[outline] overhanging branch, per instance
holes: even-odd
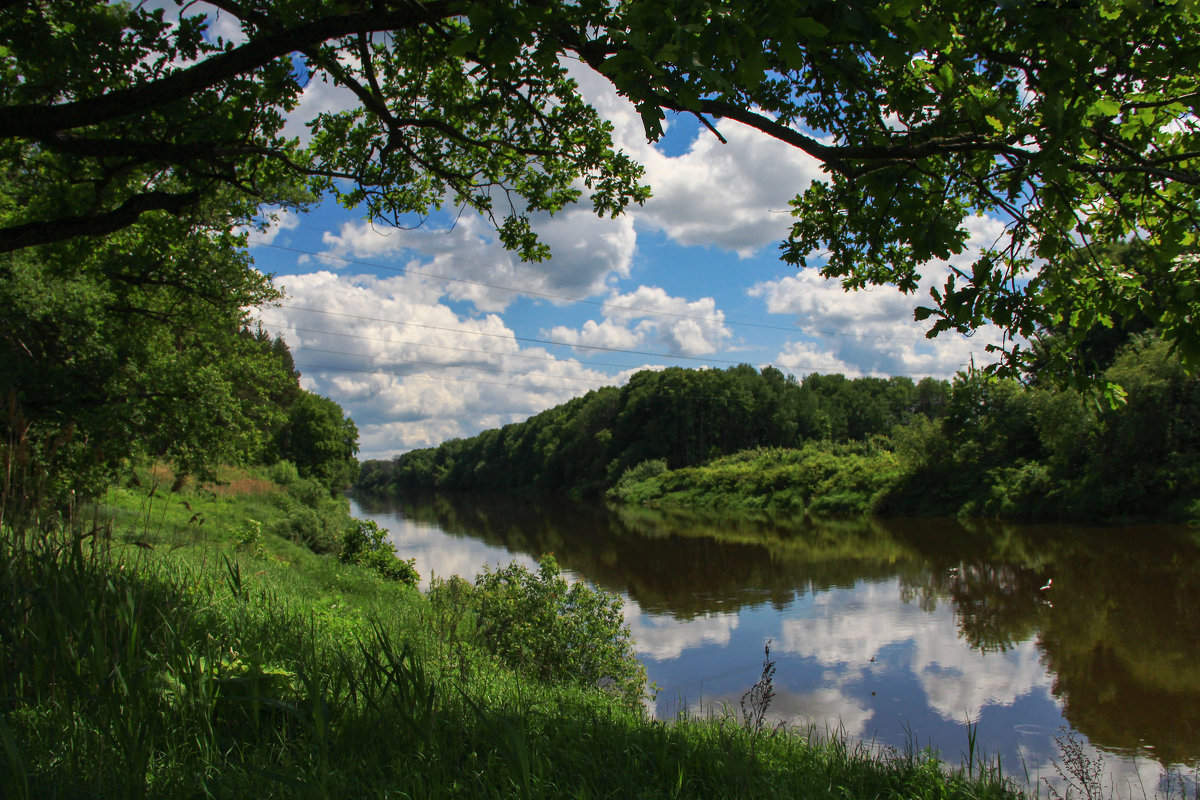
[[[231,78],[253,71],[287,54],[304,50],[322,42],[357,33],[402,29],[430,23],[450,15],[447,0],[428,0],[404,5],[400,10],[355,13],[325,17],[294,28],[264,35],[235,48],[210,57],[195,65],[147,83],[94,97],[55,105],[40,104],[9,106],[0,115],[0,138],[44,139],[55,133],[141,114],[203,91]]]
[[[150,211],[166,211],[177,215],[200,200],[202,192],[197,190],[180,194],[158,191],[153,191],[135,195],[116,208],[106,212],[82,216],[61,217],[57,219],[34,222],[0,229],[0,253],[13,251],[28,247],[45,244],[79,236],[101,236],[117,231],[134,223],[143,214]]]

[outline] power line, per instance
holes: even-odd
[[[286,322],[271,322],[260,318],[260,321],[267,325],[300,332],[327,335],[381,342],[396,345],[407,345],[495,356],[561,363],[566,363],[551,355],[535,355],[524,353],[508,353],[499,351],[475,349],[408,340],[397,340],[384,337],[373,337],[360,334],[346,333],[293,326]],[[628,369],[641,365],[630,365],[590,361],[586,365],[590,367],[598,366]]]
[[[787,326],[732,320],[710,316],[696,315],[615,304],[586,298],[571,297],[494,284],[478,280],[461,278],[402,267],[398,267],[353,258],[280,245],[252,239],[251,244],[283,251],[398,273],[475,286],[522,295],[570,303],[578,303],[654,316],[661,316],[694,320],[718,324],[813,335],[894,341],[923,341],[925,337],[898,337],[885,334],[871,334],[831,330],[802,331],[797,325]]]
[[[560,341],[461,329],[413,322],[408,322],[375,317],[296,306],[280,303],[279,307],[295,310],[396,325],[402,325],[426,329],[512,340],[529,343],[619,353],[667,359],[684,360],[705,363],[713,362],[735,365],[748,362],[735,360],[686,356],[584,344]]]
[[[482,371],[503,373],[535,377],[542,376],[558,380],[568,380],[589,383],[596,383],[595,379],[510,370],[504,369],[499,367],[456,364],[449,364],[438,362],[401,359],[390,359],[380,356],[353,353],[310,347],[301,347],[300,353],[312,352],[375,360],[381,360],[384,365],[404,366],[408,365],[437,367],[451,369],[474,369]],[[612,376],[603,376],[607,379]]]
[[[448,381],[497,386],[510,388],[514,387],[527,388],[539,388],[513,382],[486,381],[467,378],[458,378],[442,375],[437,375],[426,373],[413,373],[404,377],[409,378],[417,378],[429,380]],[[298,369],[306,369],[330,372],[349,372],[375,375],[380,374],[380,370],[341,366],[295,363]],[[535,373],[514,373],[531,377],[542,377]],[[565,376],[544,376],[551,379],[557,380],[565,378]],[[603,384],[600,388],[612,384]]]

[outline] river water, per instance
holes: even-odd
[[[401,558],[414,558],[422,577],[474,576],[483,565],[528,564],[551,552],[569,575],[620,595],[639,656],[659,691],[651,712],[662,719],[681,714],[738,713],[740,698],[760,677],[766,643],[776,667],[771,719],[899,749],[933,747],[950,763],[963,763],[971,745],[1043,797],[1083,771],[1098,776],[1104,797],[1180,797],[1179,775],[1192,796],[1200,748],[1200,530],[1179,526],[1093,528],[932,520],[837,520],[720,518],[557,499],[441,495],[390,501],[354,499],[352,511],[388,528]],[[1073,741],[1082,757],[1069,758]]]

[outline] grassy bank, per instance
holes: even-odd
[[[627,504],[695,509],[760,510],[782,513],[865,513],[871,510],[877,496],[894,482],[901,471],[894,453],[875,442],[838,444],[810,443],[801,448],[759,448],[716,459],[700,466],[668,470],[664,461],[649,461],[629,470],[608,493],[609,498]]]
[[[165,482],[121,489],[66,533],[39,535],[5,529],[0,549],[0,740],[0,795],[7,797],[772,797],[1005,797],[1007,789],[991,776],[969,778],[922,754],[880,756],[848,743],[766,728],[755,712],[769,702],[769,678],[750,702],[748,715],[657,723],[646,718],[639,699],[619,690],[630,678],[627,643],[611,626],[611,599],[566,587],[548,559],[537,574],[503,569],[476,582],[438,581],[427,595],[372,568],[313,553],[294,530],[296,494],[263,474],[227,473],[225,484],[167,492]],[[539,621],[523,631],[519,619]]]

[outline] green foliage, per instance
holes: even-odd
[[[548,255],[529,228],[529,213],[558,210],[588,191],[597,214],[610,214],[649,195],[637,182],[642,170],[611,146],[611,128],[581,98],[556,54],[566,46],[562,36],[600,21],[593,4],[559,5],[553,12],[487,4],[432,6],[414,14],[358,0],[330,5],[290,1],[229,4],[221,9],[221,21],[236,26],[245,41],[236,45],[203,35],[209,21],[185,5],[181,25],[168,24],[161,8],[94,2],[7,7],[0,16],[0,37],[9,44],[0,55],[0,90],[7,124],[0,127],[3,159],[21,176],[21,190],[4,198],[13,210],[0,232],[0,250],[114,231],[164,211],[178,213],[224,203],[234,225],[251,221],[259,204],[302,208],[321,195],[331,195],[348,207],[363,207],[371,219],[388,222],[446,204],[471,207],[493,220],[502,243],[531,260]],[[286,115],[295,109],[304,86],[313,81],[332,83],[355,95],[362,108],[316,115],[305,143],[281,135]],[[492,192],[499,187],[521,201],[503,213],[494,203]],[[92,100],[119,106],[119,114],[93,107]],[[65,59],[46,58],[55,49],[72,54]]]
[[[715,460],[701,466],[661,472],[619,484],[609,491],[608,497],[623,503],[716,510],[740,509],[795,514],[807,511],[819,513],[862,514],[872,510],[876,495],[888,487],[899,471],[895,458],[882,441],[839,445],[828,443],[810,443],[799,449],[774,448],[751,450]]]
[[[327,194],[385,224],[447,204],[470,208],[492,221],[503,244],[531,261],[549,255],[530,227],[531,214],[562,209],[588,192],[594,212],[608,216],[649,197],[638,166],[612,147],[611,126],[583,101],[564,64],[581,60],[636,106],[649,140],[658,140],[668,111],[736,121],[793,145],[825,166],[825,177],[797,190],[784,259],[802,265],[821,252],[821,272],[854,288],[886,283],[914,293],[929,268],[968,251],[973,220],[985,214],[1004,222],[1007,233],[950,274],[915,311],[938,332],[997,324],[1019,342],[1054,328],[1068,345],[1050,360],[1059,372],[1090,369],[1067,356],[1097,328],[1149,320],[1190,366],[1200,359],[1195,221],[1200,203],[1194,98],[1200,13],[1191,2],[1135,3],[1089,0],[1065,8],[1014,3],[927,2],[842,3],[801,9],[777,0],[508,3],[468,0],[401,8],[366,0],[221,4],[222,23],[238,29],[238,44],[205,37],[206,19],[187,4],[177,25],[151,6],[92,2],[6,4],[0,14],[1,157],[11,181],[0,192],[0,252],[69,241],[192,214],[219,217],[225,230],[250,222],[261,204],[300,208]],[[282,136],[285,120],[312,81],[326,81],[354,98],[354,107],[309,118],[305,143]],[[1133,270],[1105,245],[1133,240],[1145,246]],[[1026,350],[1014,343],[1004,365],[1012,372],[1026,363]],[[675,467],[708,457],[685,448],[668,458]],[[752,445],[725,442],[722,453]]]
[[[0,438],[24,448],[24,462],[31,471],[50,475],[46,504],[60,507],[71,489],[90,497],[130,458],[149,456],[171,459],[184,472],[205,473],[217,464],[256,461],[263,456],[269,432],[281,421],[282,409],[270,400],[294,380],[279,357],[247,328],[247,308],[277,297],[268,279],[253,269],[234,236],[188,220],[163,220],[140,231],[120,233],[102,241],[0,255],[0,394],[6,409],[0,420]]]
[[[315,479],[333,493],[341,492],[352,482],[357,472],[358,431],[356,426],[335,401],[305,390],[300,391],[287,412],[287,421],[276,434],[275,451],[278,457],[293,464],[301,477]]]
[[[647,460],[627,469],[622,473],[620,478],[609,491],[608,496],[619,495],[630,490],[633,485],[660,475],[668,470],[666,461],[662,459]]]
[[[262,523],[254,519],[247,519],[245,524],[241,529],[234,532],[234,538],[236,542],[236,549],[257,558],[265,557],[265,552],[262,540]]]
[[[541,558],[536,574],[516,563],[494,571],[487,567],[476,579],[473,602],[483,643],[504,662],[541,680],[607,688],[631,707],[640,707],[646,688],[645,671],[634,655],[632,639],[623,619],[621,598],[578,582],[571,584],[563,577],[553,556],[547,555]]]
[[[374,521],[358,519],[348,528],[343,538],[339,559],[345,563],[353,563],[368,567],[387,579],[415,586],[419,580],[419,576],[415,568],[413,559],[403,560],[396,556],[394,544],[387,540],[388,530],[380,529]]]
[[[623,503],[707,509],[765,509],[778,512],[873,513],[1122,520],[1190,518],[1200,481],[1200,379],[1187,374],[1179,358],[1160,337],[1140,333],[1116,350],[1101,380],[1128,388],[1126,402],[1111,403],[1095,391],[1039,384],[1032,387],[980,373],[960,375],[953,384],[931,382],[907,386],[890,408],[910,408],[906,416],[878,414],[889,406],[861,389],[885,385],[870,378],[855,383],[838,376],[810,376],[801,387],[838,398],[821,410],[826,431],[851,431],[867,419],[891,423],[890,434],[856,442],[807,442],[798,447],[751,449],[699,465],[670,469],[627,470],[607,495]]]
[[[167,519],[186,519],[184,501],[210,519],[209,540],[188,542],[189,531],[113,530],[111,540],[19,536],[6,525],[0,532],[0,668],[0,788],[6,797],[171,798],[195,794],[273,798],[386,795],[554,798],[609,795],[702,798],[893,796],[1006,799],[1014,795],[996,776],[969,779],[924,756],[883,756],[841,739],[822,741],[804,731],[757,738],[729,719],[651,721],[613,694],[564,682],[545,684],[511,670],[477,645],[473,613],[464,602],[478,591],[461,580],[441,582],[440,597],[429,598],[360,566],[314,555],[266,533],[261,540],[271,557],[249,563],[227,549],[250,510],[267,520],[271,505],[258,506],[262,495],[278,491],[241,474],[217,492],[187,489],[185,498],[158,498]],[[593,632],[610,635],[616,620],[595,597]],[[430,625],[435,606],[467,610]],[[439,657],[450,646],[465,663],[460,667]],[[129,537],[154,542],[150,549],[123,544]],[[124,489],[112,495],[136,508]]]
[[[800,382],[769,366],[760,372],[745,364],[725,370],[692,370],[679,368],[635,373],[624,387],[598,390],[525,420],[466,440],[453,440],[435,448],[404,453],[392,462],[367,462],[356,486],[364,490],[391,493],[412,489],[555,490],[581,494],[599,493],[642,464],[661,462],[671,468],[689,467],[748,448],[797,447],[814,440],[857,441],[888,433],[893,427],[919,417],[944,415],[950,390],[946,382],[927,379],[917,384],[906,378],[879,379],[813,375]]]
[[[1189,376],[1165,340],[1142,333],[1117,350],[1101,379],[1125,387],[1127,400],[1113,404],[1093,390],[1033,388],[980,375],[965,376],[954,384],[946,418],[941,423],[898,429],[895,436],[903,472],[881,501],[880,510],[909,513],[957,513],[988,516],[1093,519],[1184,519],[1200,485],[1200,378]]]

